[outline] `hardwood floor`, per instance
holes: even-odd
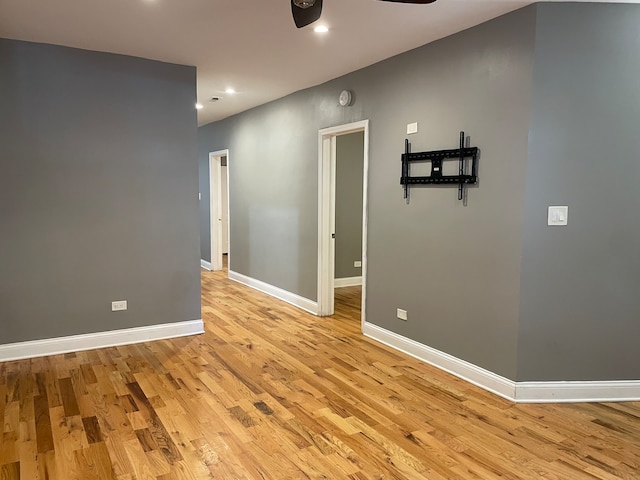
[[[331,318],[318,318],[229,280],[220,272],[203,272],[203,314],[207,331],[205,335],[0,364],[0,417],[3,427],[0,439],[0,479],[129,479],[389,479],[640,479],[640,404],[514,405],[454,377],[360,336],[358,289],[338,291],[345,302]]]

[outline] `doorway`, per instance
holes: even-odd
[[[362,190],[362,255],[361,264],[362,288],[361,311],[361,324],[364,325],[365,319],[367,264],[367,192],[368,180],[369,124],[368,119],[344,125],[319,130],[319,152],[318,156],[319,172],[319,179],[318,190],[319,194],[318,259],[318,315],[323,316],[333,315],[335,303],[335,281],[336,235],[340,233],[336,231],[336,179],[337,137],[357,132],[364,132]]]
[[[230,257],[229,226],[230,222],[229,213],[229,173],[228,169],[229,161],[229,149],[209,153],[210,212],[211,266],[213,271],[221,270],[225,267],[230,268]]]

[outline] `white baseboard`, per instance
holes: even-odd
[[[343,287],[358,286],[362,285],[362,275],[357,277],[350,277],[338,278],[334,279],[334,287],[337,288]]]
[[[609,402],[640,401],[640,380],[619,381],[516,382],[458,358],[372,324],[364,322],[363,329],[364,335],[436,367],[491,392],[516,403]]]
[[[279,299],[284,301],[315,315],[318,314],[318,303],[264,282],[233,271],[229,271],[228,274],[229,279],[236,281]]]
[[[441,369],[473,384],[490,391],[504,398],[514,401],[515,397],[515,382],[453,356],[392,332],[370,323],[365,323],[363,327],[363,334],[382,343]]]
[[[640,381],[598,381],[536,382],[517,382],[515,402],[522,403],[547,403],[576,402],[611,402],[640,401]]]
[[[211,262],[209,262],[203,259],[201,259],[201,268],[203,268],[210,271],[212,270],[212,266]]]
[[[157,340],[193,335],[204,333],[204,327],[203,320],[188,321],[109,331],[39,340],[0,345],[0,362],[82,351]]]

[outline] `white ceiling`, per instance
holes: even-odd
[[[312,26],[295,29],[288,0],[0,0],[0,37],[69,46],[78,48],[124,54],[198,67],[198,100],[205,107],[197,113],[200,125],[215,121],[308,87],[313,86],[480,23],[534,2],[530,0],[440,0],[430,5],[395,4],[373,0],[324,0],[323,14],[319,21],[330,28],[329,33],[321,35],[313,32]],[[224,93],[229,86],[237,89],[235,96]],[[222,99],[214,103],[209,100],[217,95]],[[628,3],[638,3],[638,0],[621,0]],[[600,0],[611,4],[617,0]]]

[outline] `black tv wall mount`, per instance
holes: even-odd
[[[401,156],[402,166],[402,172],[400,183],[404,188],[404,198],[408,199],[410,185],[449,184],[458,185],[458,199],[462,200],[464,196],[464,186],[477,183],[478,147],[465,147],[465,133],[460,131],[460,148],[453,150],[444,150],[410,153],[411,144],[407,138],[405,142],[405,153]],[[414,162],[431,162],[431,174],[427,176],[410,176],[410,164]],[[443,175],[443,162],[448,160],[459,160],[458,175]],[[471,164],[471,173],[467,175],[469,159]]]

